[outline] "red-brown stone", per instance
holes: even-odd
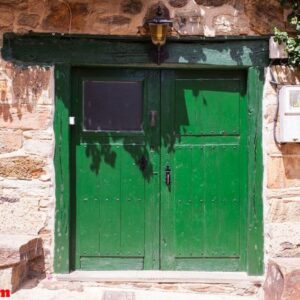
[[[13,24],[14,18],[13,10],[9,7],[4,6],[4,7],[0,5],[0,28],[6,27],[7,26],[11,26]]]
[[[111,16],[107,16],[99,18],[97,19],[98,23],[106,24],[121,25],[125,25],[130,23],[130,18],[120,15],[113,15]]]
[[[19,0],[0,0],[0,6],[1,4],[10,5],[15,5],[23,3],[21,2],[25,2],[27,1]]]
[[[274,27],[277,27],[281,29],[285,29],[285,24],[283,16],[283,9],[280,3],[280,1],[276,0],[265,1],[255,0],[245,0],[245,12],[248,17],[250,22],[250,26],[251,30],[258,34],[268,34],[274,32]]]
[[[35,14],[31,14],[21,13],[18,18],[18,25],[25,26],[29,27],[34,28],[38,25],[39,21],[39,15]]]
[[[178,8],[184,7],[188,2],[190,0],[169,0],[169,4],[173,7]]]
[[[264,300],[300,300],[300,258],[279,258],[273,260],[269,262],[267,271],[267,275],[266,280],[264,286],[265,295]]]
[[[209,6],[220,6],[225,4],[231,1],[229,0],[195,0],[196,3],[200,5]]]
[[[44,164],[42,161],[25,157],[17,157],[13,158],[10,158],[0,159],[0,176],[3,177],[12,177],[22,179],[28,179],[39,178],[44,172],[43,168]]]
[[[48,13],[46,17],[43,22],[42,26],[44,30],[63,31],[68,31],[70,25],[70,21],[71,13],[70,8],[67,3],[56,1],[49,1],[48,4]]]
[[[134,15],[140,13],[142,9],[143,5],[142,1],[140,0],[123,0],[122,5],[121,3],[122,12]]]
[[[72,14],[71,31],[76,30],[76,31],[80,31],[83,30],[87,21],[87,17],[89,14],[89,8],[88,3],[82,3],[76,2],[78,3],[70,3],[70,6]]]

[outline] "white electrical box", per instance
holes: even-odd
[[[294,85],[292,86],[284,86],[280,89],[279,96],[279,104],[280,126],[280,143],[300,143],[300,85]]]

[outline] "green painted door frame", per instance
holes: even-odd
[[[126,37],[36,34],[20,35],[9,33],[4,35],[2,54],[3,58],[12,62],[24,64],[55,65],[55,115],[54,119],[55,143],[56,204],[55,215],[55,246],[54,265],[56,273],[67,273],[74,269],[74,242],[71,238],[74,225],[71,194],[70,163],[72,156],[70,149],[70,130],[69,123],[71,96],[71,71],[74,66],[99,66],[164,69],[221,69],[244,70],[247,74],[247,98],[248,102],[247,117],[248,134],[247,138],[248,154],[248,205],[247,216],[248,230],[246,238],[247,242],[247,271],[249,275],[262,274],[263,270],[263,221],[262,188],[263,169],[262,156],[262,95],[264,80],[264,69],[268,63],[268,37],[221,37],[215,38],[191,37],[169,40],[166,46],[168,57],[160,67],[154,63],[151,55],[153,48],[149,40],[144,38]]]

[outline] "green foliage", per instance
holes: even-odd
[[[290,34],[285,31],[282,31],[275,27],[275,39],[279,44],[284,43],[286,44],[286,50],[288,54],[288,58],[289,64],[294,65],[299,67],[300,65],[300,8],[300,0],[280,0],[280,3],[286,8],[292,10],[288,16],[288,21],[295,29],[295,34]]]

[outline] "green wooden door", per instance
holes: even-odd
[[[162,148],[161,173],[170,176],[170,185],[165,182],[166,178],[162,178],[161,243],[162,249],[161,269],[191,270],[228,271],[245,270],[246,236],[245,232],[247,204],[247,166],[246,131],[247,105],[245,97],[245,77],[241,71],[175,71],[171,70],[162,72],[162,133],[161,138]],[[170,175],[166,174],[166,167],[169,171]]]
[[[73,70],[73,109],[76,125],[72,128],[73,170],[72,175],[73,191],[73,209],[76,221],[74,225],[75,239],[75,265],[77,269],[97,270],[122,269],[135,270],[150,269],[230,271],[246,270],[247,167],[247,106],[245,94],[245,77],[243,71],[195,71],[79,68]]]
[[[72,180],[74,182],[72,199],[75,205],[76,223],[74,227],[75,235],[75,265],[76,269],[99,270],[127,269],[138,270],[159,268],[159,180],[158,176],[159,166],[159,99],[160,95],[159,72],[146,70],[84,68],[86,69],[73,69],[73,90],[72,107],[75,117],[75,126],[71,127],[73,140],[72,150],[74,150]]]

